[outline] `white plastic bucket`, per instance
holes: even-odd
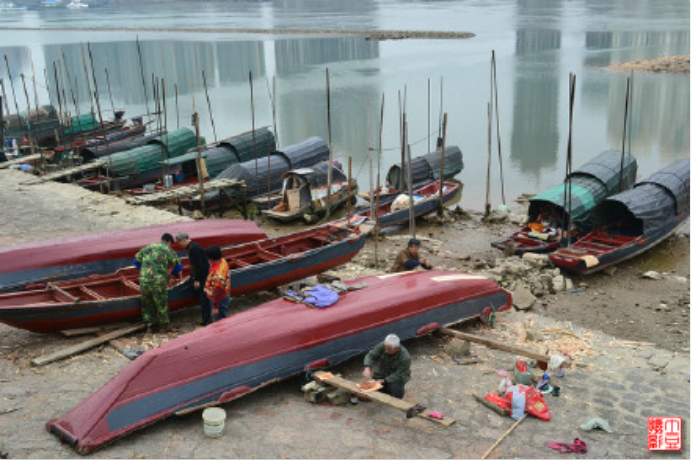
[[[225,409],[214,407],[204,409],[203,414],[202,413],[204,424],[204,432],[207,437],[218,437],[222,435],[226,417]]]
[[[173,176],[171,175],[165,175],[163,179],[164,179],[164,183],[165,187],[171,187],[173,184]]]

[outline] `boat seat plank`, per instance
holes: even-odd
[[[123,277],[121,277],[121,281],[125,286],[138,292],[140,291],[140,286],[133,282]]]
[[[582,242],[589,245],[592,245],[605,248],[612,249],[616,248],[618,246],[607,244],[603,244],[605,243],[600,241],[602,240],[586,240]]]
[[[88,296],[96,300],[104,300],[105,298],[99,294],[95,292],[84,286],[80,286],[80,291],[81,291]]]
[[[79,298],[70,294],[62,289],[58,285],[49,284],[49,288],[54,291],[56,299],[62,301],[71,302],[75,303],[79,301]]]

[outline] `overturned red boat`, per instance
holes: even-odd
[[[409,339],[467,318],[510,308],[511,296],[492,281],[480,276],[457,272],[425,271],[368,277],[351,281],[345,284],[365,284],[366,288],[344,293],[335,305],[325,308],[313,308],[284,299],[271,301],[180,337],[142,355],[105,385],[62,417],[47,423],[47,429],[69,443],[81,454],[86,454],[122,436],[169,416],[227,402],[273,382],[316,367],[331,366],[368,350],[390,333],[396,333],[403,339]]]
[[[0,259],[3,263],[0,267],[0,292],[18,290],[29,284],[44,282],[52,282],[83,277],[93,274],[101,274],[112,273],[121,268],[132,264],[132,258],[143,247],[159,240],[164,233],[176,234],[183,231],[203,246],[211,245],[226,246],[244,243],[266,238],[266,234],[252,221],[224,219],[173,223],[62,238],[0,248]],[[178,253],[183,255],[184,251]]]

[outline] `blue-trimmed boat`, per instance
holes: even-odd
[[[0,294],[0,322],[34,332],[46,333],[140,318],[141,304],[139,285],[139,270],[129,266],[109,275],[96,275],[85,278],[49,284],[43,288]],[[327,224],[292,234],[224,248],[222,252],[231,269],[231,294],[235,296],[273,288],[320,273],[351,260],[365,244],[366,235],[360,232]],[[191,280],[184,277],[190,273],[188,259],[184,259],[183,281],[168,287],[169,309],[174,310],[196,305],[198,300]]]
[[[569,247],[559,249],[550,255],[550,260],[556,265],[568,271],[580,274],[590,274],[635,256],[653,247],[671,235],[687,221],[689,216],[690,170],[690,159],[682,159],[667,166],[643,181],[639,182],[631,189],[605,199],[594,211],[595,229]]]
[[[81,454],[86,454],[131,432],[170,416],[228,402],[277,381],[310,369],[334,365],[369,350],[390,333],[397,333],[402,340],[413,338],[468,318],[510,308],[512,296],[488,278],[459,272],[423,271],[369,277],[351,281],[345,284],[365,284],[366,288],[342,294],[336,305],[326,308],[314,308],[281,298],[240,313],[171,341],[142,355],[101,388],[62,417],[47,423],[47,429],[69,443]]]

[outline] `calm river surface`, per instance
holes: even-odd
[[[507,202],[524,192],[535,193],[563,180],[569,128],[569,73],[576,75],[573,133],[574,168],[605,149],[621,149],[628,73],[603,70],[610,64],[689,53],[689,1],[646,0],[489,0],[410,1],[312,0],[195,2],[170,1],[156,2],[119,0],[104,7],[78,10],[58,9],[31,11],[5,7],[0,16],[0,27],[200,28],[198,32],[0,30],[0,50],[7,56],[21,109],[26,106],[19,75],[32,76],[32,60],[37,77],[40,103],[48,103],[45,75],[54,88],[53,65],[64,76],[69,69],[83,112],[89,109],[82,54],[90,43],[103,109],[112,110],[107,85],[109,79],[114,107],[127,109],[127,117],[147,113],[136,41],[141,43],[149,111],[153,111],[151,75],[164,79],[168,127],[189,126],[194,106],[200,114],[202,134],[209,140],[214,139],[202,77],[204,70],[218,139],[227,137],[252,128],[249,71],[254,75],[255,126],[273,125],[268,89],[275,76],[278,138],[282,147],[316,135],[328,140],[326,82],[326,68],[330,73],[332,140],[336,154],[345,164],[349,155],[362,189],[369,189],[367,102],[371,105],[373,147],[378,147],[378,123],[382,94],[385,98],[383,133],[382,174],[400,158],[399,97],[404,98],[413,157],[428,152],[428,80],[431,88],[429,129],[436,138],[441,111],[448,113],[447,145],[458,145],[464,154],[465,168],[458,177],[465,185],[461,206],[473,209],[483,208],[487,162],[487,107],[490,96],[490,57],[493,49],[497,57],[499,121]],[[639,177],[645,177],[671,161],[689,156],[689,75],[633,74],[630,150],[639,160]],[[371,29],[469,31],[476,37],[453,40],[368,40],[353,36],[229,34],[212,30],[223,28],[309,29]],[[492,140],[493,162],[492,202],[501,203],[495,133]],[[0,75],[7,83],[7,70],[3,63]],[[179,96],[176,111],[175,87]]]

